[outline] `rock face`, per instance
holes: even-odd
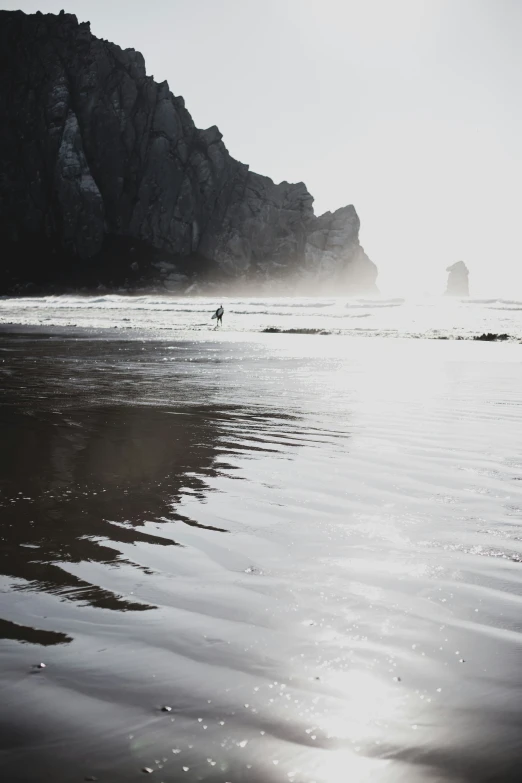
[[[358,243],[359,219],[352,205],[315,218],[311,198],[304,184],[275,183],[231,157],[217,128],[197,130],[182,98],[173,96],[166,82],[158,84],[146,75],[142,54],[93,37],[88,23],[79,24],[73,14],[48,15],[1,11],[0,18],[0,236],[4,259],[0,273],[0,293],[22,289],[30,282],[37,287],[84,285],[133,285],[159,278],[186,286],[188,280],[232,280],[257,286],[273,280],[316,293],[319,285],[343,293],[374,293],[377,270]]]
[[[447,286],[445,294],[451,296],[465,297],[469,296],[469,272],[466,265],[463,261],[459,261],[447,267],[448,277]]]

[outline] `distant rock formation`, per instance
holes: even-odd
[[[231,157],[216,126],[203,131],[196,128],[182,98],[173,96],[166,81],[159,85],[146,75],[143,55],[92,36],[89,23],[79,24],[75,16],[1,11],[0,16],[0,114],[0,240],[4,262],[0,274],[0,293],[23,289],[29,283],[42,290],[50,287],[142,285],[153,279],[186,287],[193,280],[225,280],[256,286],[275,280],[315,293],[326,286],[338,293],[375,294],[377,269],[359,245],[359,219],[353,205],[315,218],[312,198],[304,184],[275,183]]]
[[[452,265],[448,266],[446,270],[449,273],[445,295],[450,296],[466,297],[469,296],[469,272],[466,264],[462,261],[458,261]]]

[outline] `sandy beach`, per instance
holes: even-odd
[[[522,235],[520,228],[522,45],[522,0],[375,0],[175,2],[0,0],[0,579],[0,783],[311,783],[519,783],[522,779]]]
[[[6,326],[0,335],[0,516],[0,774],[9,783],[143,780],[226,783],[404,781],[515,781],[520,777],[522,717],[521,571],[522,453],[520,345],[510,344],[272,334],[223,336],[210,339],[154,339],[142,332]]]

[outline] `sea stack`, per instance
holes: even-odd
[[[469,296],[469,272],[466,265],[463,261],[459,261],[447,267],[448,276],[447,287],[444,295],[450,296],[465,297]]]
[[[246,291],[273,290],[304,293],[375,294],[377,269],[359,244],[359,216],[352,205],[315,217],[312,197],[304,183],[274,182],[231,157],[216,126],[203,130],[196,128],[182,97],[173,95],[167,82],[157,83],[147,75],[143,55],[93,36],[88,22],[78,23],[76,16],[0,11],[0,59],[3,64],[0,97],[2,128],[0,139],[0,239],[3,261],[0,271],[0,294],[85,287],[141,287],[150,283],[181,291],[200,283]],[[252,140],[253,147],[263,143],[261,137]]]

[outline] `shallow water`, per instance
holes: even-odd
[[[522,340],[522,301],[509,299],[458,299],[429,296],[415,299],[387,298],[359,299],[340,297],[266,297],[260,299],[228,297],[222,300],[225,310],[223,333],[234,339],[241,335],[266,331],[313,333],[338,336],[375,336],[441,339],[471,339],[484,333],[506,334],[513,340]],[[53,326],[146,331],[163,339],[165,330],[173,333],[177,339],[210,339],[209,330],[216,325],[210,318],[218,305],[215,299],[200,297],[178,297],[167,294],[151,294],[135,295],[100,293],[100,296],[74,295],[35,297],[0,297],[0,324],[17,324],[48,327]]]
[[[148,767],[157,781],[304,781],[518,781],[522,749],[522,423],[522,365],[519,345],[258,334],[158,340],[137,329],[124,333],[20,332],[0,335],[0,515],[0,770],[7,781],[139,781]]]

